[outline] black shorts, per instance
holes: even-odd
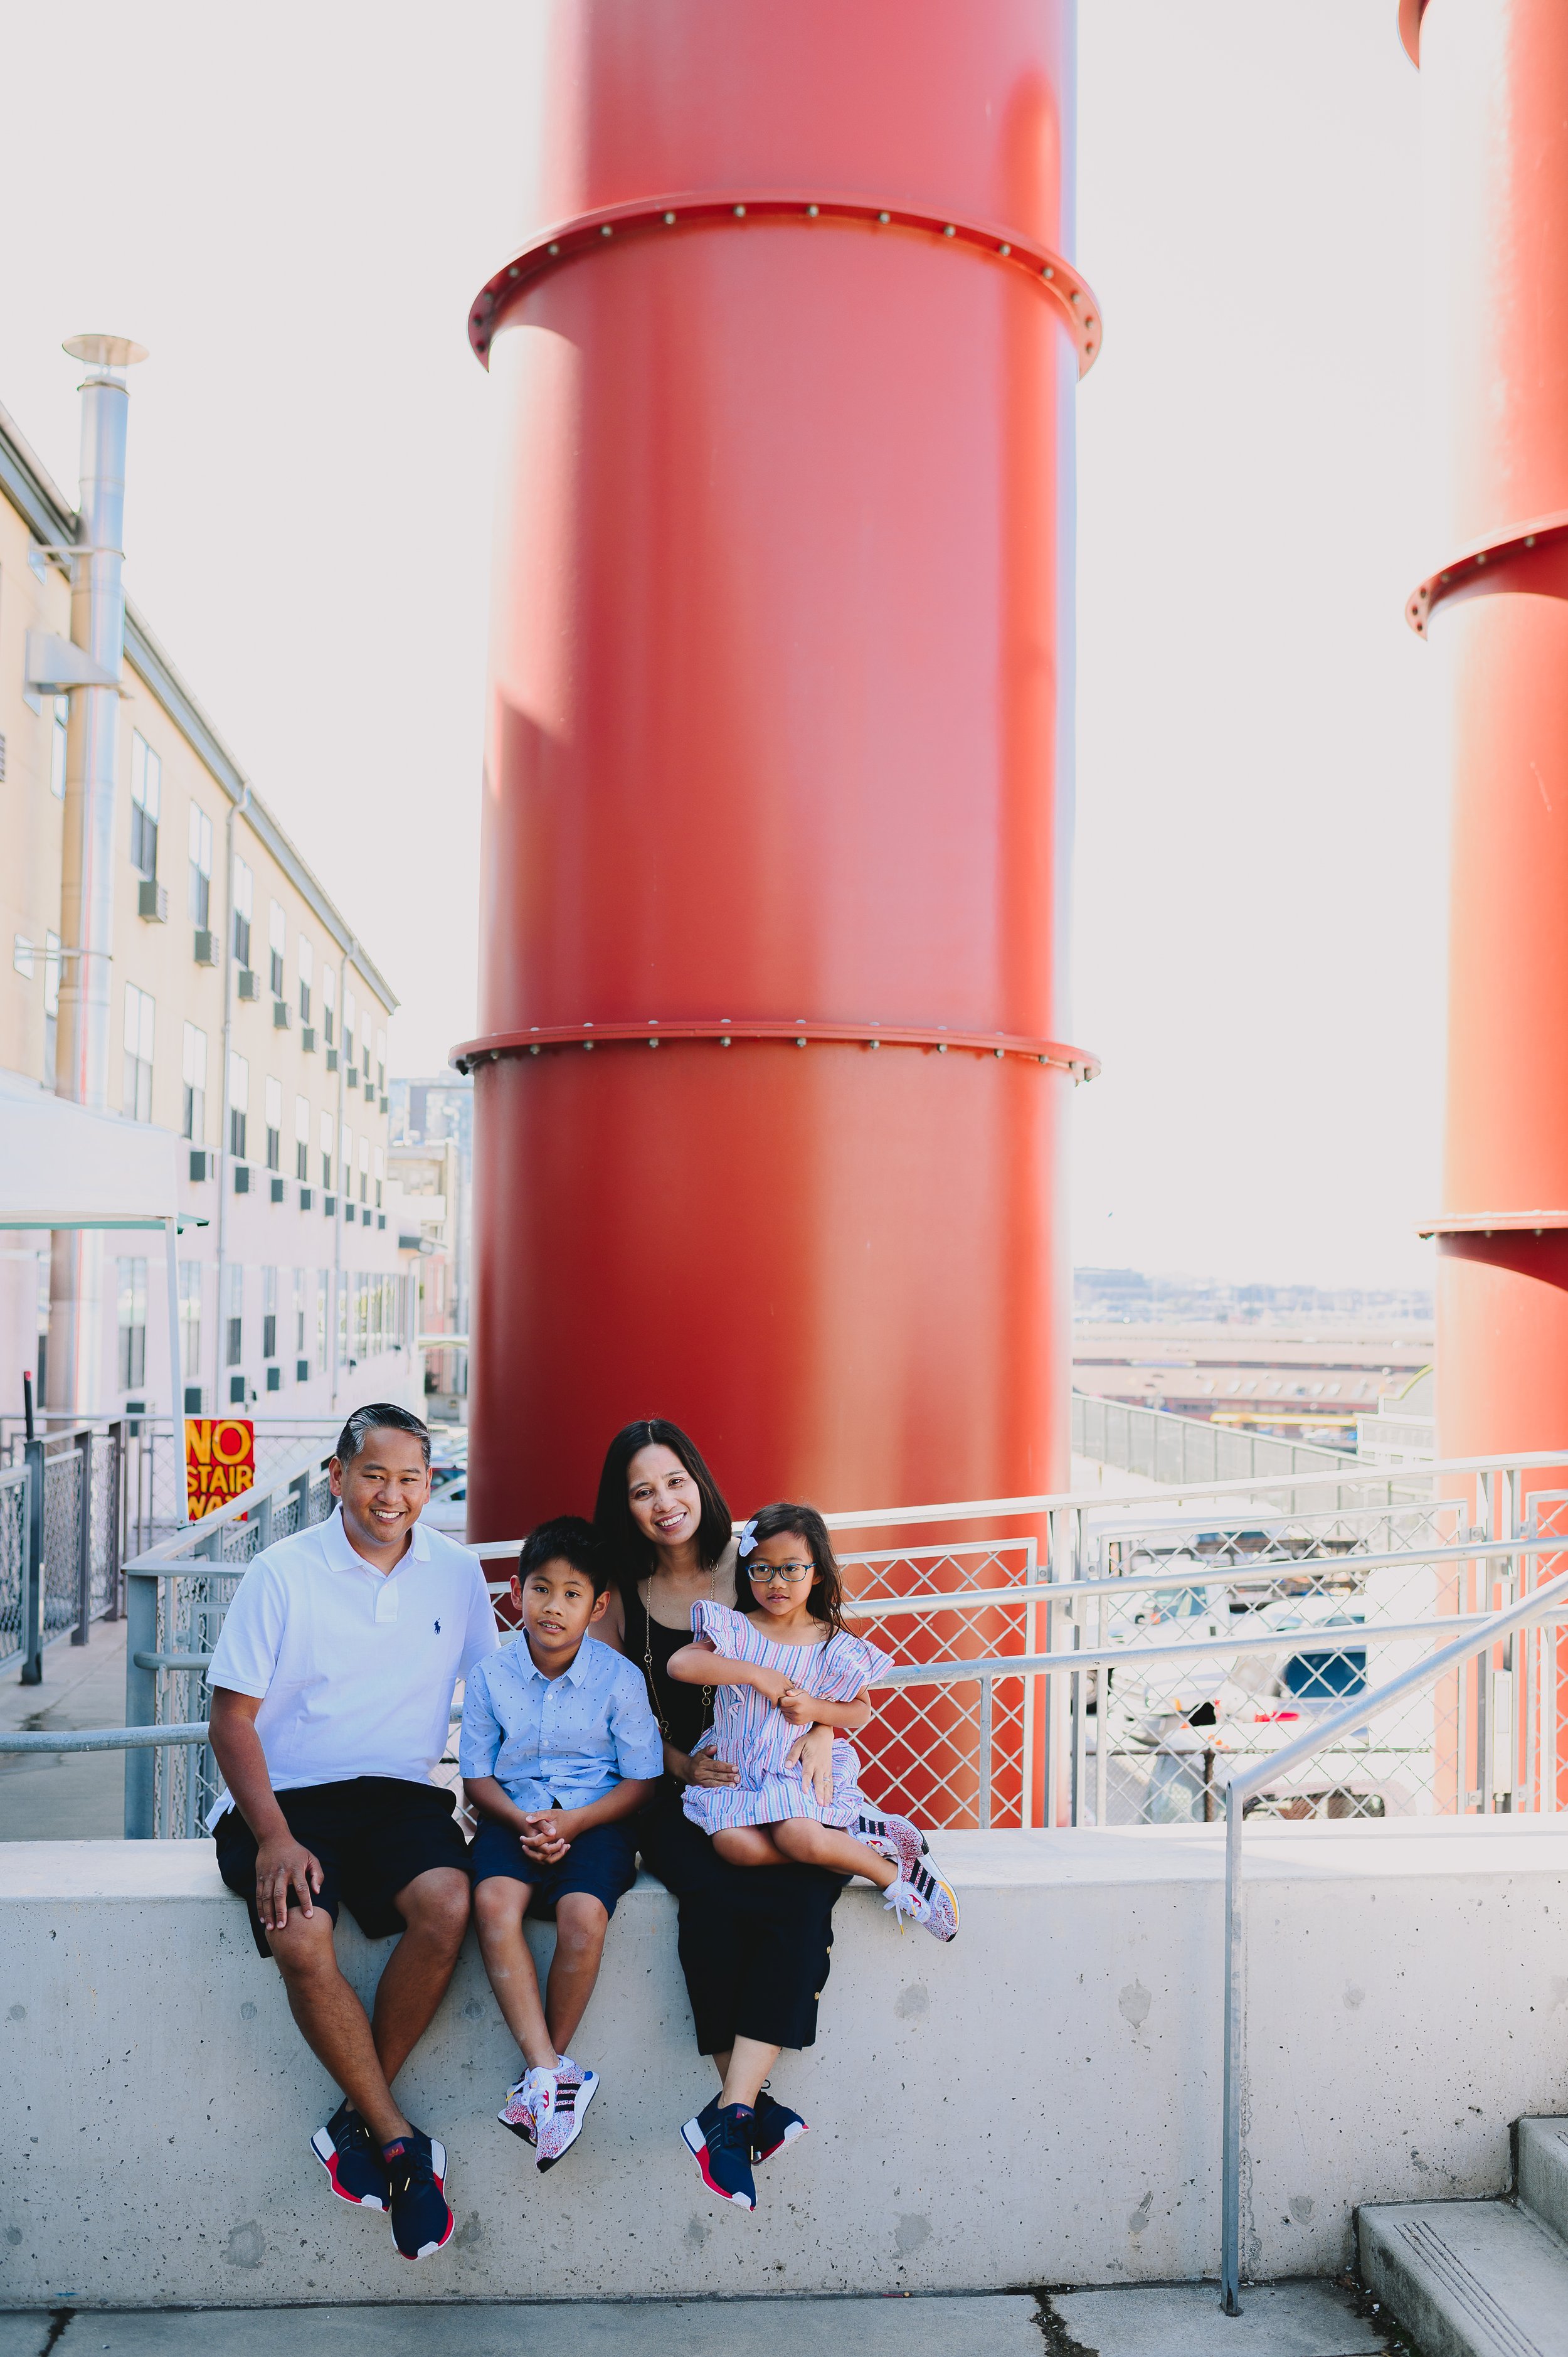
[[[597,1898],[612,1916],[618,1900],[634,1883],[637,1870],[637,1835],[635,1823],[623,1820],[595,1825],[573,1839],[564,1857],[553,1864],[541,1864],[525,1857],[514,1831],[494,1820],[482,1820],[469,1855],[475,1884],[500,1877],[529,1886],[533,1893],[529,1910],[536,1915],[552,1915],[563,1896],[579,1892]]]
[[[312,1900],[337,1921],[340,1904],[346,1904],[367,1938],[389,1937],[407,1928],[394,1903],[396,1894],[419,1875],[439,1867],[468,1872],[468,1848],[453,1815],[456,1796],[442,1787],[401,1779],[369,1777],[285,1791],[275,1795],[291,1834],[319,1860],[323,1887]],[[254,1871],[259,1844],[237,1807],[231,1807],[215,1827],[216,1857],[224,1884],[247,1900],[254,1942],[261,1955],[272,1955],[255,1905]],[[288,1906],[300,1904],[291,1887]]]

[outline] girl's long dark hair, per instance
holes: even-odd
[[[681,1461],[698,1490],[702,1512],[696,1536],[697,1555],[704,1570],[713,1568],[731,1539],[731,1512],[699,1450],[682,1428],[666,1419],[652,1416],[627,1425],[615,1436],[607,1448],[599,1482],[594,1515],[594,1525],[609,1549],[622,1593],[630,1595],[639,1579],[655,1570],[657,1551],[639,1527],[629,1508],[628,1473],[632,1459],[650,1445],[668,1448]]]
[[[810,1549],[816,1567],[809,1600],[809,1612],[835,1633],[843,1631],[842,1579],[825,1522],[814,1507],[789,1502],[777,1502],[761,1509],[751,1526],[751,1534],[759,1543],[781,1535],[798,1536]],[[737,1586],[742,1591],[742,1609],[752,1614],[759,1609],[748,1582],[747,1566],[756,1557],[748,1555],[746,1562],[737,1564]]]

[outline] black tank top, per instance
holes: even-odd
[[[649,1615],[635,1584],[623,1592],[627,1656],[643,1671],[654,1716],[666,1740],[681,1751],[690,1754],[713,1716],[711,1690],[671,1680],[667,1668],[673,1653],[692,1641],[690,1631],[667,1628]]]

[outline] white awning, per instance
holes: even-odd
[[[179,1142],[167,1131],[87,1109],[50,1093],[23,1076],[0,1071],[0,1229],[160,1228],[178,1212],[177,1179]]]

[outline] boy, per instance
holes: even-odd
[[[612,1647],[587,1637],[608,1606],[609,1565],[593,1526],[576,1516],[541,1524],[525,1541],[510,1590],[522,1626],[515,1641],[476,1663],[467,1684],[458,1756],[467,1797],[481,1821],[471,1852],[476,1925],[489,1982],[526,2064],[498,2117],[537,2150],[539,2169],[551,2169],[575,2140],[599,2081],[566,2054],[595,1986],[610,1914],[635,1878],[637,1841],[631,1820],[652,1796],[662,1765],[662,1746],[640,1671]],[[556,1915],[557,1937],[543,2007],[522,1923],[529,1908]]]

